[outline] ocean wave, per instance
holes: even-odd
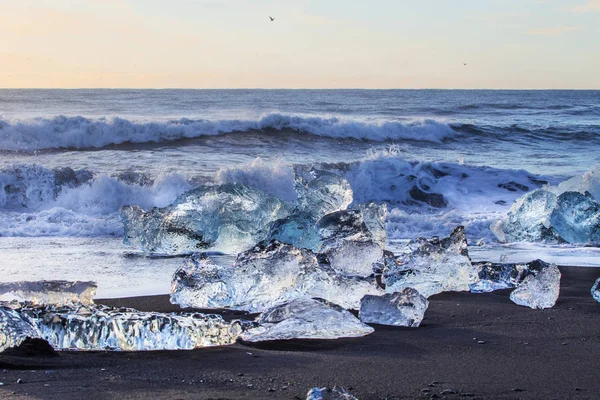
[[[289,130],[304,134],[341,139],[345,138],[376,141],[397,140],[408,140],[436,142],[458,135],[448,124],[429,119],[411,122],[367,122],[333,117],[329,118],[311,117],[277,114],[269,114],[257,120],[197,120],[184,118],[170,121],[138,122],[117,117],[110,119],[106,118],[92,119],[79,116],[74,117],[60,116],[49,119],[41,118],[11,122],[0,119],[0,150],[9,151],[29,151],[55,149],[75,149],[98,148],[126,143],[154,143],[165,142],[231,133],[242,133],[252,131],[276,131]]]

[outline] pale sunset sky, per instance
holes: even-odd
[[[364,0],[41,0],[0,0],[0,87],[7,88],[516,88],[549,88],[600,89],[600,0]]]

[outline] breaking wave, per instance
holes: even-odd
[[[59,116],[49,119],[41,118],[11,122],[0,119],[0,150],[9,151],[29,151],[55,149],[75,149],[98,148],[126,143],[154,143],[165,142],[231,133],[242,133],[252,131],[277,131],[288,130],[303,134],[334,138],[346,138],[375,141],[396,140],[409,140],[433,142],[439,142],[459,134],[447,124],[429,119],[411,122],[365,122],[335,118],[306,117],[278,114],[269,114],[257,120],[197,120],[184,118],[176,120],[157,122],[138,122],[117,117],[110,119],[104,118],[92,119],[79,116],[73,117]]]

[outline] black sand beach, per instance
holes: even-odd
[[[433,296],[421,327],[414,329],[377,326],[374,333],[364,338],[329,341],[274,343],[258,348],[237,344],[227,347],[198,349],[193,351],[123,352],[63,352],[57,357],[29,356],[0,356],[0,398],[81,399],[149,398],[194,399],[263,398],[304,399],[308,390],[316,386],[342,386],[360,399],[464,398],[469,399],[597,399],[600,395],[598,372],[600,357],[600,305],[591,296],[589,290],[600,271],[592,268],[562,267],[561,296],[553,309],[533,310],[513,304],[509,299],[509,290],[485,294],[449,293]],[[167,295],[122,299],[98,300],[101,304],[133,307],[148,311],[176,311],[177,307],[169,305]]]

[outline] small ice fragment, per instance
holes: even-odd
[[[336,339],[346,337],[360,337],[372,333],[374,329],[358,320],[352,313],[334,304],[321,299],[302,298],[293,300],[270,309],[260,315],[255,321],[260,325],[243,333],[241,339],[247,342],[254,342],[278,340],[303,339]]]
[[[332,389],[324,387],[322,388],[312,388],[307,394],[306,400],[357,400],[356,396],[353,396],[346,391],[342,388],[335,387]]]
[[[600,302],[600,278],[598,278],[595,282],[592,288],[591,287],[591,292],[592,296],[596,301]]]
[[[534,274],[528,275],[523,281],[510,295],[510,299],[516,304],[536,309],[550,308],[554,306],[559,296],[560,290],[560,283],[561,273],[557,266],[551,265]]]
[[[362,298],[359,316],[360,320],[366,323],[371,323],[396,326],[419,327],[429,303],[427,299],[416,290],[412,288],[408,287],[397,293],[389,293],[382,296],[376,296],[368,295]]]

